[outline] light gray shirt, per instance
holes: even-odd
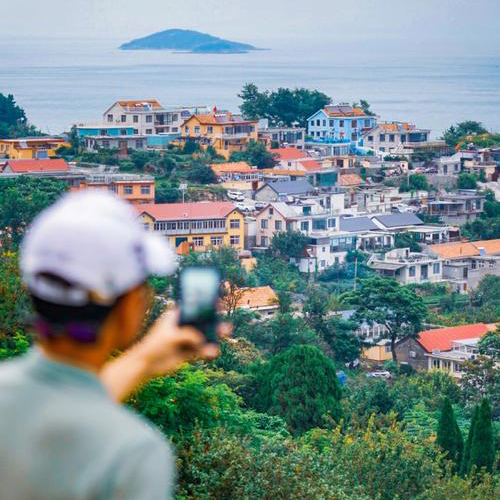
[[[89,372],[68,365],[50,361],[36,349],[21,358],[0,363],[0,499],[11,500],[163,500],[171,499],[174,463],[169,447],[159,431],[153,429],[140,418],[112,401],[96,376]]]

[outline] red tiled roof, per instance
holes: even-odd
[[[162,221],[173,220],[179,220],[214,219],[223,218],[236,209],[235,204],[230,202],[192,202],[194,203],[149,204],[137,205],[136,210],[140,213],[147,213],[156,220]]]
[[[307,158],[307,154],[303,151],[299,150],[295,148],[277,148],[275,149],[271,149],[270,152],[277,155],[277,160],[295,160]]]
[[[17,173],[44,172],[62,172],[69,171],[69,167],[64,159],[47,159],[43,160],[29,159],[27,160],[7,160],[6,165],[11,168],[12,172]]]
[[[299,161],[300,165],[307,171],[310,172],[314,172],[322,169],[322,168],[321,164],[317,161],[313,159],[309,160],[303,160]]]
[[[217,176],[223,173],[251,173],[257,171],[251,168],[246,162],[242,161],[243,162],[234,162],[215,164],[216,163],[209,165]]]
[[[489,331],[488,325],[481,323],[476,324],[430,330],[420,332],[417,340],[427,352],[431,352],[434,350],[439,350],[446,351],[451,350],[453,341],[459,340],[470,339],[481,337]]]

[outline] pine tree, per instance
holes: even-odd
[[[474,409],[474,410],[469,429],[468,435],[463,454],[460,471],[461,475],[464,476],[468,474],[470,470],[470,453],[475,427],[477,420],[479,412],[479,407],[477,404]]]
[[[269,412],[283,417],[293,432],[303,432],[315,427],[324,426],[331,417],[336,423],[340,421],[342,414],[340,403],[341,391],[334,363],[317,348],[309,345],[296,345],[271,359],[269,367],[265,374],[267,380],[262,381],[269,391]]]
[[[492,472],[495,455],[491,408],[488,400],[485,398],[481,402],[471,444],[470,455],[470,462],[469,471],[475,466],[478,470],[484,467],[487,471]]]
[[[453,409],[451,404],[449,398],[445,398],[443,404],[439,421],[438,426],[436,444],[446,452],[446,458],[455,462],[456,467],[460,466],[463,448],[463,439],[460,430],[456,421]]]

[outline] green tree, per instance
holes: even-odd
[[[397,363],[397,356],[395,347],[397,341],[409,337],[415,338],[421,329],[422,322],[427,313],[423,299],[408,287],[401,286],[397,281],[378,277],[359,280],[359,288],[343,295],[342,300],[356,309],[353,320],[359,323],[366,322],[370,324],[376,323],[386,326],[386,331],[380,337],[390,339],[392,357]]]
[[[185,142],[183,149],[183,153],[191,155],[196,152],[200,151],[200,147],[198,143],[193,140],[190,139]]]
[[[406,232],[404,233],[397,233],[395,236],[395,248],[409,248],[411,252],[422,252],[422,247],[418,243],[415,236],[415,233]]]
[[[214,172],[209,166],[198,161],[194,161],[191,165],[187,173],[187,180],[190,182],[200,184],[212,184],[217,182],[217,178]]]
[[[319,91],[302,88],[288,89],[290,88],[279,88],[275,91],[270,92],[268,91],[260,92],[255,84],[250,84],[245,85],[238,96],[243,102],[240,109],[245,117],[249,119],[255,119],[268,118],[272,125],[283,126],[291,126],[296,123],[300,126],[306,126],[308,118],[317,111],[331,103],[331,99],[327,96]]]
[[[465,476],[470,472],[470,454],[473,437],[476,423],[478,418],[479,412],[479,405],[475,405],[473,413],[470,423],[467,439],[465,444],[460,470],[460,475]]]
[[[165,181],[160,181],[156,183],[155,190],[155,203],[173,203],[178,202],[182,198],[181,193],[176,185],[170,183]]]
[[[430,188],[426,177],[422,174],[413,174],[402,180],[400,187],[400,192],[406,192],[411,191],[424,190],[428,191]]]
[[[442,450],[446,452],[446,458],[447,458],[455,463],[455,468],[459,468],[462,460],[463,446],[463,438],[457,423],[453,409],[449,398],[444,398],[438,425],[436,443]]]
[[[17,248],[26,229],[36,215],[51,204],[61,196],[67,188],[66,182],[45,178],[36,178],[25,176],[20,178],[0,180],[0,227],[2,231],[3,248]]]
[[[274,234],[272,240],[271,239],[270,252],[276,257],[281,258],[288,262],[293,258],[296,259],[301,257],[308,242],[309,242],[309,238],[299,231],[288,231],[284,232],[278,232]]]
[[[295,345],[285,352],[270,359],[265,386],[269,387],[269,412],[282,417],[293,432],[300,433],[315,427],[323,427],[328,424],[329,418],[338,423],[343,415],[340,403],[341,391],[334,364],[317,347],[305,345]]]
[[[457,187],[460,189],[476,189],[477,187],[477,178],[474,174],[462,173],[458,175],[457,180]]]
[[[479,470],[484,467],[487,471],[492,472],[495,458],[495,450],[491,408],[488,400],[486,398],[482,400],[479,409],[478,414],[473,433],[470,451],[470,463],[468,469],[471,470],[475,467]]]
[[[364,113],[365,115],[370,116],[375,116],[375,113],[370,109],[370,105],[366,100],[360,99],[359,103],[355,102],[352,107],[361,109]]]
[[[467,136],[484,134],[488,132],[487,131],[480,122],[470,120],[468,121],[460,122],[453,126],[453,125],[446,129],[443,135],[443,138],[449,146],[455,147],[461,139]]]
[[[0,92],[0,139],[42,135],[33,125],[30,125],[26,116],[24,109],[18,106],[13,95],[11,94],[5,95]]]
[[[265,144],[261,142],[253,140],[250,140],[245,151],[239,152],[234,152],[231,154],[230,161],[238,162],[239,161],[245,161],[251,166],[255,166],[259,169],[269,168],[273,168],[276,166],[275,155],[267,150]]]
[[[485,334],[481,339],[478,344],[478,351],[481,355],[490,357],[496,361],[500,361],[500,326],[495,331],[491,331]]]

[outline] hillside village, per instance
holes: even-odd
[[[276,356],[290,346],[313,343],[335,363],[339,382],[349,388],[350,376],[395,384],[403,374],[448,374],[467,394],[467,419],[482,397],[490,398],[495,421],[500,414],[498,395],[498,355],[483,346],[498,342],[500,315],[500,146],[497,135],[487,133],[475,122],[458,123],[437,140],[424,125],[378,117],[366,102],[326,104],[302,118],[282,120],[254,117],[243,104],[239,113],[199,104],[172,108],[149,99],[117,101],[104,110],[94,123],[75,123],[66,134],[0,138],[0,189],[11,204],[1,213],[3,249],[14,252],[37,207],[22,220],[12,220],[9,210],[28,199],[40,188],[40,200],[53,201],[63,192],[97,188],[111,191],[132,204],[144,228],[167,239],[181,267],[208,262],[221,270],[225,287],[220,309],[234,324],[233,338],[227,341],[220,368],[226,371],[227,384],[250,406],[244,380],[227,376],[269,356]],[[171,280],[151,280],[157,297],[150,321],[175,298],[177,275]],[[421,406],[403,409],[399,417],[410,425]]]

